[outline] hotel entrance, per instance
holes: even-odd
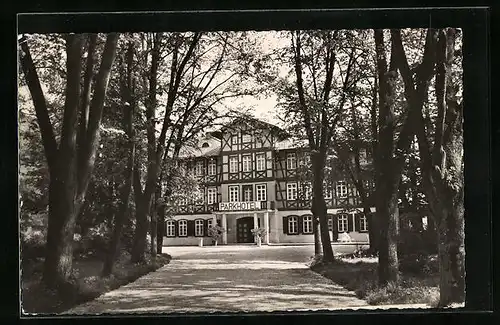
[[[254,241],[253,235],[251,231],[254,227],[254,218],[252,217],[243,217],[236,220],[236,226],[237,230],[236,239],[237,243],[253,243]]]

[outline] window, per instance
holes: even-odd
[[[205,141],[202,145],[202,148],[208,148],[209,146],[210,145],[206,142]]]
[[[213,223],[213,219],[208,219],[207,222],[207,227],[210,228],[212,227]]]
[[[332,216],[329,215],[328,218],[328,227],[329,231],[333,231],[333,220]]]
[[[332,199],[332,189],[328,186],[324,186],[324,198],[327,199]]]
[[[291,234],[297,234],[298,232],[298,217],[296,216],[292,216],[288,217],[288,233]]]
[[[179,236],[183,236],[186,237],[187,235],[187,220],[179,220],[178,225],[178,232]]]
[[[250,172],[252,169],[251,164],[252,166],[252,159],[251,155],[243,155],[242,158],[242,171],[245,172]]]
[[[203,189],[199,189],[199,190],[194,192],[194,202],[199,205],[204,203],[204,191]]]
[[[303,233],[307,234],[308,233],[312,233],[312,216],[304,216],[303,219]]]
[[[195,167],[195,172],[196,176],[203,176],[204,162],[202,161],[197,161]]]
[[[303,182],[302,185],[303,196],[304,200],[310,200],[312,197],[312,187],[310,182]]]
[[[208,175],[216,175],[216,163],[215,159],[211,159],[208,164]]]
[[[232,173],[238,173],[238,156],[230,156],[229,159],[229,172]]]
[[[183,194],[179,199],[179,205],[182,206],[183,206],[187,205],[187,199],[185,194]]]
[[[257,171],[262,171],[266,169],[266,163],[265,154],[257,154],[256,157],[256,167]]]
[[[288,153],[287,155],[286,162],[286,166],[288,170],[296,169],[296,157],[295,153]]]
[[[267,189],[266,184],[259,184],[261,185],[256,185],[256,200],[259,201],[267,201]]]
[[[363,214],[361,215],[360,216],[360,227],[359,231],[365,232],[368,231],[368,227],[367,220],[366,216]]]
[[[242,137],[242,143],[251,143],[252,141],[252,135],[250,134],[243,134]]]
[[[367,161],[367,152],[365,148],[361,148],[359,151],[359,159],[361,164],[365,164]]]
[[[345,214],[342,214],[338,215],[338,232],[340,233],[349,231],[348,230],[348,216]]]
[[[229,186],[229,202],[238,202],[239,200],[239,187],[237,186]]]
[[[288,183],[287,186],[287,200],[296,200],[297,198],[297,183]]]
[[[252,185],[243,185],[243,201],[249,202],[247,201],[253,201],[253,190]]]
[[[175,221],[173,220],[168,220],[166,223],[166,236],[169,237],[174,237],[175,235]]]
[[[217,202],[217,190],[215,187],[211,187],[207,189],[207,203],[209,204],[213,204]]]
[[[336,193],[337,197],[342,198],[346,198],[347,196],[347,183],[344,181],[338,181],[337,184],[336,189]]]
[[[233,135],[231,139],[232,146],[233,145],[237,145],[238,141],[238,137],[237,135]]]
[[[204,221],[200,219],[196,220],[195,221],[195,236],[204,236]]]

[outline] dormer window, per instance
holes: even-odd
[[[210,145],[206,142],[205,141],[202,145],[202,148],[208,148],[209,146]]]

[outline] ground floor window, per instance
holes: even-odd
[[[328,227],[329,231],[333,231],[333,218],[330,216],[328,216]]]
[[[297,234],[298,232],[298,217],[296,216],[292,216],[288,217],[288,233],[291,234]]]
[[[187,236],[187,220],[179,220],[178,225],[178,233],[180,237],[185,236],[183,237]]]
[[[342,214],[338,215],[338,232],[340,233],[349,231],[348,230],[348,216],[345,214]]]
[[[207,222],[207,227],[210,228],[213,226],[213,219],[208,219]]]
[[[359,224],[360,222],[360,227],[359,231],[364,231],[364,232],[368,231],[368,228],[367,219],[365,215],[360,215]]]
[[[201,219],[197,219],[199,220],[195,220],[195,236],[203,236],[204,234],[204,221]]]
[[[312,216],[304,216],[303,219],[303,233],[305,234],[309,234],[313,232],[312,227]]]
[[[174,237],[175,235],[175,221],[171,220],[168,220],[166,223],[166,236],[169,237]]]

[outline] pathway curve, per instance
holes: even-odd
[[[164,313],[203,312],[279,311],[340,309],[367,306],[366,302],[357,298],[354,293],[311,271],[306,265],[313,253],[313,246],[263,246],[259,248],[254,246],[221,246],[217,247],[168,247],[163,250],[173,256],[170,263],[154,272],[140,278],[134,282],[107,293],[93,301],[76,307],[65,313],[84,314],[149,312]]]

